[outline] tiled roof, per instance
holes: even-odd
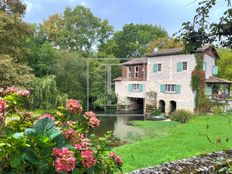
[[[145,55],[145,56],[150,57],[155,57],[162,56],[171,55],[182,54],[186,53],[184,52],[184,48],[175,48],[171,49],[168,49],[160,50],[157,52],[153,52],[155,53]],[[206,45],[202,46],[203,47],[197,49],[197,52],[203,52],[210,48],[214,49],[214,50],[216,53],[217,54],[216,50],[215,50],[214,46],[210,45]]]
[[[211,77],[207,79],[206,82],[206,83],[210,83],[221,84],[231,84],[232,82],[230,81],[215,77]]]
[[[135,58],[126,62],[122,63],[122,65],[132,65],[143,64],[147,64],[147,58]]]

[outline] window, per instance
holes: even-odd
[[[176,93],[176,94],[180,93],[180,89],[181,89],[180,85],[176,84],[161,84],[160,87],[160,92],[163,93]]]
[[[131,92],[135,92],[133,91],[138,92],[142,92],[143,90],[143,84],[129,84],[129,91]]]
[[[175,92],[176,90],[176,85],[168,84],[166,84],[165,87],[165,92]]]
[[[135,66],[134,71],[134,77],[137,78],[138,76],[139,71],[139,67],[137,66]]]
[[[153,64],[153,72],[160,72],[162,69],[162,65],[160,64]]]
[[[161,64],[157,64],[158,66],[157,72],[158,70],[158,72],[161,71]]]
[[[131,77],[131,67],[129,67],[131,66],[127,67],[127,78]]]
[[[184,70],[187,70],[187,62],[177,62],[177,72],[180,72]]]
[[[186,70],[187,70],[187,62],[182,62],[183,68],[181,69]]]
[[[139,84],[133,84],[133,91],[139,91]]]

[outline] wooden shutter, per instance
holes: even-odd
[[[132,92],[133,90],[133,84],[129,84],[129,91]]]
[[[158,64],[153,64],[153,72],[158,72]]]
[[[139,91],[142,92],[143,90],[143,85],[141,84],[139,84]]]
[[[213,66],[213,75],[218,75],[218,66]]]
[[[160,86],[160,92],[164,93],[165,91],[165,86],[166,85],[162,84]]]
[[[177,62],[177,72],[181,72],[183,69],[183,63],[181,62]]]
[[[203,71],[206,71],[206,62],[203,62]]]
[[[212,94],[212,86],[207,85],[206,88],[206,94],[209,96],[213,95]]]
[[[180,93],[181,88],[180,85],[176,85],[176,92],[177,94]]]

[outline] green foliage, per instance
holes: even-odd
[[[180,35],[179,36],[180,38],[184,43],[186,51],[192,53],[197,51],[195,50],[205,44],[212,43],[218,43],[223,46],[231,48],[232,44],[232,32],[231,28],[232,24],[231,22],[232,16],[231,1],[229,0],[225,0],[228,2],[227,7],[220,17],[218,21],[219,22],[210,22],[210,16],[212,11],[217,4],[219,4],[219,1],[213,0],[202,0],[198,3],[198,7],[196,10],[196,15],[195,15],[192,23],[190,22],[184,22],[180,31],[179,30]]]
[[[58,57],[58,53],[56,49],[55,48],[54,49],[52,44],[45,40],[45,37],[40,27],[35,26],[34,33],[33,38],[32,36],[29,40],[28,38],[27,44],[30,51],[29,50],[28,62],[29,66],[31,66],[35,75],[38,77],[42,77],[46,75],[51,75],[55,73],[56,65]]]
[[[30,98],[29,107],[29,108],[34,109],[53,109],[65,103],[67,99],[67,95],[64,93],[62,94],[58,89],[56,83],[55,76],[48,76],[38,79],[36,79],[32,84],[32,93]]]
[[[196,65],[195,70],[203,70],[203,58],[199,55],[201,54],[197,53],[195,55]]]
[[[26,65],[25,64],[15,63],[12,57],[11,57],[7,55],[0,55],[0,74],[1,87],[14,86],[21,86],[23,87],[30,86],[30,84],[33,80],[34,79],[34,75],[32,73],[32,69]]]
[[[89,56],[91,52],[93,52],[93,48],[106,42],[111,35],[113,31],[113,27],[109,24],[107,20],[103,20],[93,15],[89,8],[79,5],[74,8],[66,8],[63,14],[61,15],[56,14],[52,16],[50,16],[48,20],[44,22],[42,27],[48,38],[51,41],[61,48],[67,50],[76,51],[80,54],[85,57]]]
[[[96,137],[93,132],[95,127],[99,126],[100,122],[93,112],[82,113],[82,107],[77,100],[68,100],[65,107],[61,106],[52,114],[44,114],[37,118],[31,113],[25,112],[25,109],[21,107],[24,99],[28,97],[29,91],[25,90],[19,90],[15,88],[9,88],[1,93],[3,98],[0,98],[0,169],[0,173],[4,174],[13,173],[37,173],[41,174],[52,173],[70,173],[70,172],[83,174],[106,173],[112,174],[116,172],[122,172],[121,168],[122,162],[119,156],[114,153],[110,153],[112,144],[113,145],[116,140],[112,137],[112,133],[108,133],[102,137]],[[9,119],[13,119],[14,124],[8,122]],[[18,117],[16,121],[15,117]]]
[[[0,2],[0,41],[1,39],[0,46],[0,54],[8,55],[12,57],[14,61],[21,62],[25,62],[26,59],[27,61],[27,55],[26,40],[31,34],[32,31],[30,25],[29,25],[25,22],[23,22],[22,17],[23,13],[24,15],[25,7],[21,1],[5,1],[5,0]]]
[[[220,56],[220,58],[217,62],[219,69],[219,77],[224,79],[231,80],[232,82],[232,60],[231,62],[232,54],[232,50],[230,49],[225,49],[221,48],[217,50],[219,51],[218,52]]]
[[[211,152],[216,151],[221,151],[222,147],[219,144],[218,146],[207,141],[205,134],[207,134],[215,143],[219,136],[222,140],[225,149],[231,149],[232,141],[225,143],[226,138],[231,138],[231,129],[228,123],[229,120],[224,118],[220,115],[216,115],[210,116],[202,115],[192,118],[187,124],[173,124],[176,122],[152,121],[137,121],[133,124],[144,130],[150,136],[145,138],[141,141],[138,141],[132,144],[128,144],[115,148],[115,151],[120,154],[125,162],[123,166],[123,172],[130,172],[134,170],[151,166],[159,165],[161,163],[173,161]],[[228,119],[232,119],[232,115],[228,115]],[[206,125],[209,125],[208,129],[206,129]]]
[[[208,98],[205,93],[205,72],[201,69],[203,69],[203,61],[199,53],[197,53],[195,54],[196,64],[195,68],[192,72],[191,81],[191,86],[194,93],[195,91],[195,111],[198,112],[209,112],[211,108],[211,105]]]
[[[162,114],[161,110],[156,108],[157,109],[154,109],[151,113],[151,115],[156,116],[157,116]]]
[[[69,97],[74,98],[78,98],[81,103],[85,104],[86,99],[87,81],[87,60],[86,58],[82,58],[78,53],[72,52],[68,53],[64,52],[60,52],[59,54],[60,56],[58,60],[56,72],[55,71],[56,78],[56,82],[57,86],[60,91],[60,92],[67,93]]]
[[[216,106],[215,108],[214,106],[212,110],[213,114],[222,115],[224,113],[224,109],[223,106]]]
[[[170,118],[172,121],[176,121],[181,123],[185,123],[189,121],[193,116],[194,115],[190,112],[185,110],[178,110],[170,114]]]
[[[148,43],[153,40],[159,38],[167,36],[167,32],[162,28],[158,26],[156,26],[145,24],[126,24],[121,31],[116,32],[112,38],[113,42],[112,41],[108,42],[111,44],[114,43],[115,48],[113,49],[114,51],[113,55],[120,58],[137,57],[142,56],[145,52]]]
[[[150,42],[149,43],[146,49],[146,53],[149,54],[149,53],[153,53],[154,49],[154,48],[158,48],[160,50],[166,49],[179,48],[183,48],[184,46],[182,42],[176,39],[169,37],[164,37],[160,38],[157,38]]]

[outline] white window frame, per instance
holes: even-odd
[[[157,65],[157,72],[161,72],[162,70],[162,65],[163,64],[159,63]]]
[[[134,69],[134,77],[137,78],[138,78],[139,74],[139,66],[135,66]],[[137,70],[136,71],[136,69],[137,69]]]
[[[133,91],[139,91],[139,84],[133,84]]]
[[[176,84],[165,84],[165,92],[168,93],[176,93]]]
[[[188,62],[187,61],[183,61],[182,64],[183,65],[182,69],[183,71],[187,71],[188,69]],[[186,69],[184,69],[185,66],[184,65],[186,62]]]
[[[127,78],[130,78],[131,76],[131,67],[129,65],[127,68]]]

